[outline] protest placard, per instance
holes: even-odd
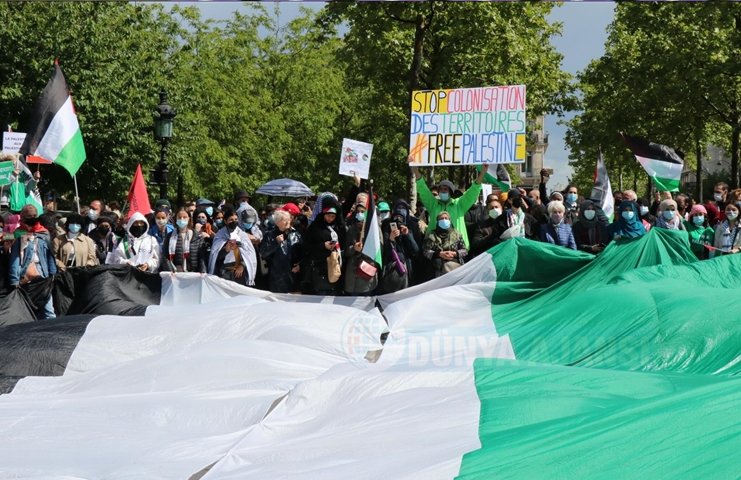
[[[12,182],[14,170],[14,162],[10,161],[0,162],[0,186],[10,185]]]
[[[526,158],[526,89],[524,85],[490,87],[413,91],[411,104],[410,151],[413,166],[450,166],[513,163],[524,163]]]
[[[359,178],[368,179],[373,145],[371,144],[349,139],[343,139],[340,161],[339,173],[342,175],[351,176],[357,175]]]
[[[17,153],[20,149],[26,137],[26,133],[18,132],[3,132],[2,149],[2,153]]]

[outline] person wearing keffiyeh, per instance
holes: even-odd
[[[657,214],[655,227],[671,230],[679,230],[684,231],[685,227],[683,223],[683,219],[681,215],[678,211],[677,203],[671,199],[665,199],[660,203]]]

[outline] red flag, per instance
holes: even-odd
[[[129,192],[128,196],[129,210],[126,218],[128,219],[134,212],[138,212],[147,215],[153,211],[150,204],[145,182],[140,164],[138,164]]]

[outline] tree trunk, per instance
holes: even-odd
[[[739,141],[741,134],[741,123],[737,122],[732,131],[731,152],[731,187],[734,189],[739,187],[739,172],[738,168],[739,164]]]
[[[412,92],[419,89],[419,81],[424,55],[424,40],[427,29],[428,21],[421,13],[416,19],[413,56],[409,72],[408,83],[408,106],[407,110],[410,116],[408,124],[411,124],[411,100]],[[416,214],[416,200],[417,194],[415,180],[415,176],[410,170],[407,175],[407,188],[409,196],[409,202],[412,209]],[[407,144],[409,144],[411,139],[407,136]]]
[[[697,160],[696,181],[695,197],[698,203],[702,203],[703,198],[702,185],[703,178],[702,165],[702,148],[701,143],[698,138],[696,141],[696,156]]]

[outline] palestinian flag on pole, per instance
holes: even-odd
[[[376,267],[380,269],[382,266],[382,251],[380,227],[376,210],[372,182],[371,182],[368,205],[366,212],[362,254],[370,260],[374,262]]]
[[[615,205],[610,182],[607,171],[601,151],[600,151],[594,175],[594,185],[590,197],[591,200],[598,202],[606,216],[612,220]]]
[[[683,168],[683,155],[679,152],[668,146],[651,142],[645,139],[637,137],[632,137],[622,132],[620,134],[623,140],[647,173],[653,180],[659,191],[678,191],[679,189],[681,175]]]
[[[55,61],[53,76],[44,89],[36,104],[30,127],[30,131],[20,149],[20,153],[27,156],[41,157],[61,166],[74,176],[86,158],[86,154],[79,125],[67,84],[58,62]]]
[[[491,167],[490,168],[485,175],[483,182],[494,185],[503,192],[508,192],[511,188],[511,179],[505,165],[501,164],[497,164],[494,174],[492,174]],[[479,164],[476,168],[477,173],[480,172],[482,167]]]

